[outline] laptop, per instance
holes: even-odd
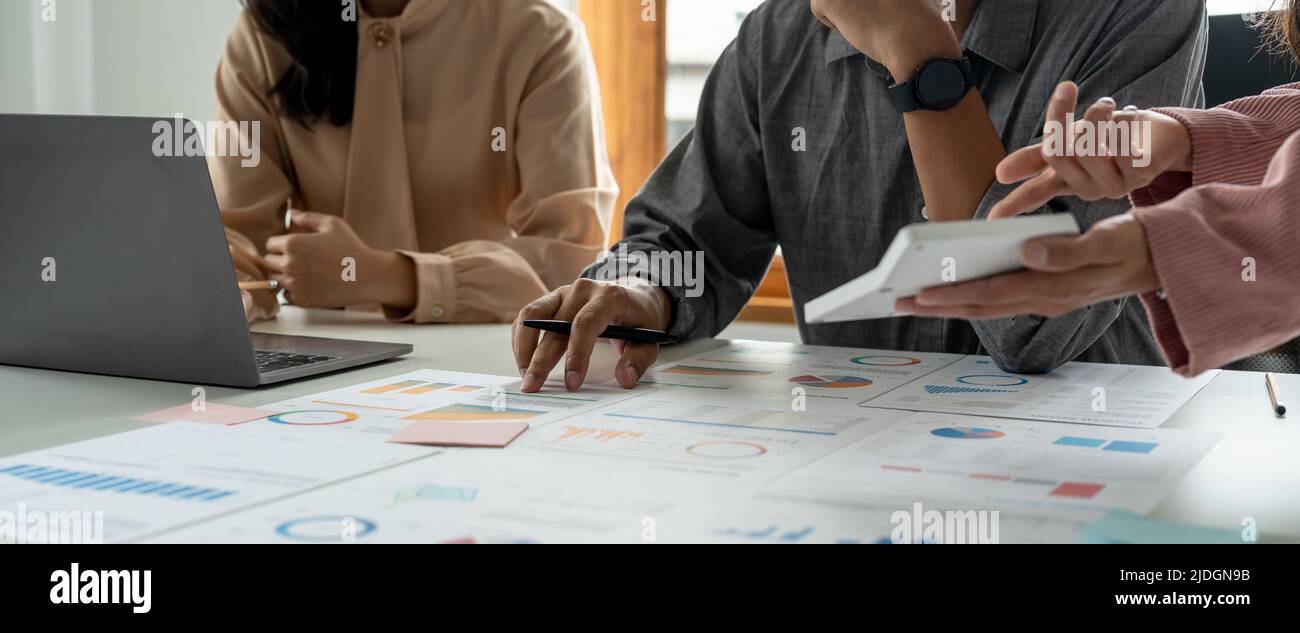
[[[0,364],[209,385],[252,388],[374,363],[411,353],[408,345],[250,333],[205,158],[201,156],[155,156],[155,118],[0,115],[0,332]]]

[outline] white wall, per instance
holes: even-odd
[[[31,58],[32,52],[30,7],[27,2],[20,0],[0,0],[0,112],[30,112],[33,107],[32,93],[33,89]]]
[[[240,11],[237,0],[93,0],[96,26],[94,45],[96,74],[96,108],[102,114],[166,115],[180,112],[197,119],[208,120],[213,116],[215,72],[227,38]]]
[[[56,21],[42,22],[43,0],[0,0],[0,111],[47,113],[165,116],[180,112],[195,119],[211,119],[214,104],[213,77],[227,36],[240,9],[237,0],[54,0]]]

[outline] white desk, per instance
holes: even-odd
[[[1152,514],[1163,520],[1213,526],[1237,526],[1245,516],[1255,518],[1261,534],[1270,539],[1300,540],[1300,412],[1285,421],[1275,418],[1269,408],[1261,374],[1224,372],[1178,413],[1165,427],[1218,431],[1227,435]],[[0,457],[146,427],[129,418],[192,401],[191,385],[95,376],[0,366]],[[397,361],[256,391],[208,388],[209,401],[251,407],[423,368],[431,368],[503,375],[518,373],[510,351],[509,326],[391,326],[373,315],[332,311],[306,311],[289,308],[276,321],[256,326],[257,331],[411,343],[415,353]],[[706,339],[664,349],[660,360],[674,360],[729,344]],[[1283,393],[1300,404],[1300,376],[1280,376]],[[754,336],[743,326],[736,334]],[[761,325],[751,331],[764,332]]]

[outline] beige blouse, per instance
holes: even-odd
[[[502,322],[512,320],[524,304],[571,280],[604,249],[617,189],[606,155],[602,117],[591,54],[580,22],[542,0],[412,0],[400,17],[380,19],[360,13],[355,114],[350,126],[338,128],[323,120],[310,129],[281,117],[269,91],[291,62],[287,52],[243,14],[230,38],[217,74],[218,120],[261,122],[261,161],[256,167],[242,167],[240,156],[210,158],[215,189],[232,245],[261,254],[268,238],[285,232],[285,214],[290,207],[343,217],[371,247],[400,252],[414,260],[418,281],[418,304],[412,311],[385,309],[388,319],[405,322]],[[262,278],[258,271],[240,270],[242,278]]]

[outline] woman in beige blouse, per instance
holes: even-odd
[[[241,281],[277,279],[292,303],[306,307],[377,307],[395,322],[503,322],[512,320],[524,304],[571,280],[603,251],[617,188],[609,168],[593,67],[581,24],[543,0],[362,0],[358,3],[291,0],[245,0],[245,10],[228,42],[217,76],[218,119],[260,125],[260,163],[237,156],[210,158],[214,183]],[[272,291],[244,296],[250,319],[273,317],[278,306]]]

